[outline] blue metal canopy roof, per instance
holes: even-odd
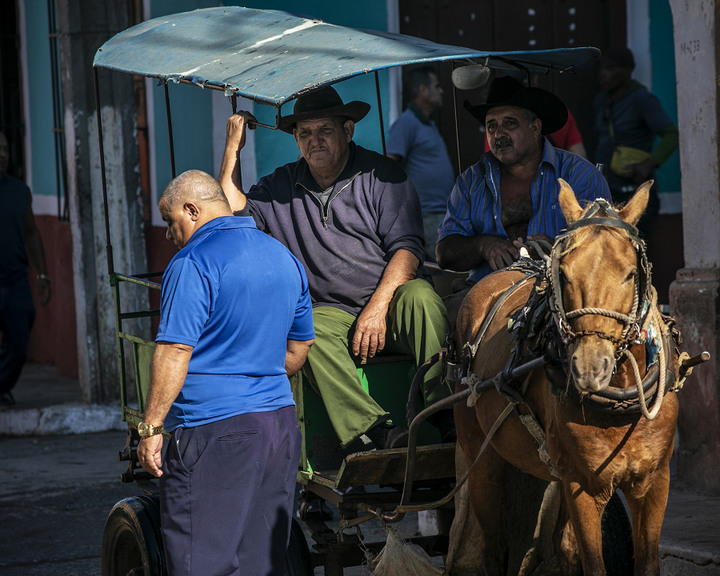
[[[494,69],[520,69],[538,72],[553,70],[569,71],[598,61],[599,51],[594,48],[580,48],[510,52],[483,52],[460,47],[440,44],[406,35],[349,28],[295,16],[284,12],[233,7],[203,9],[156,18],[137,25],[114,36],[97,51],[92,65],[160,79],[164,82],[184,82],[224,91],[277,107],[307,91],[359,75],[400,65],[447,60],[466,60],[483,63]]]

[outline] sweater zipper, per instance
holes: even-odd
[[[324,229],[328,229],[329,210],[330,204],[342,191],[348,187],[361,172],[358,172],[352,176],[346,184],[339,190],[335,194],[330,196],[326,205],[321,202],[314,193],[307,188],[302,183],[298,182],[298,185],[304,188],[309,195],[318,203],[321,209],[321,221]]]

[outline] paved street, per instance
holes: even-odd
[[[125,441],[125,425],[119,421],[119,409],[112,406],[85,405],[79,402],[77,381],[56,377],[53,369],[37,365],[28,365],[16,393],[18,406],[0,412],[0,576],[99,576],[102,534],[106,517],[113,505],[122,498],[141,494],[135,484],[122,484],[118,478],[127,466],[116,458]],[[720,533],[717,528],[720,515],[720,498],[696,493],[674,483],[670,492],[660,547],[662,576],[720,576]],[[370,542],[384,539],[384,529],[377,521],[362,525],[363,532]],[[402,523],[403,533],[414,534],[417,528],[410,516]],[[345,576],[367,576],[368,571],[360,567],[345,569]],[[317,567],[314,575],[321,576],[324,569]],[[86,432],[79,434],[67,434],[71,430]]]
[[[0,438],[0,543],[0,575],[9,576],[99,576],[102,533],[106,517],[114,503],[123,498],[140,493],[135,486],[121,483],[118,478],[126,465],[118,461],[117,454],[124,444],[124,432],[112,431],[82,435]]]
[[[118,479],[127,464],[118,461],[117,454],[124,444],[124,431],[110,431],[89,434],[28,437],[0,437],[0,519],[0,575],[5,576],[99,576],[102,534],[106,517],[113,505],[122,498],[140,494],[135,484],[124,484]],[[364,525],[364,532],[372,541],[384,538],[384,531],[377,521]],[[369,574],[364,568],[346,568],[346,576],[359,576]],[[402,527],[404,531],[414,532],[414,526],[404,520]],[[317,567],[314,574],[323,575],[323,568]]]

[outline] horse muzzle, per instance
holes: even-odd
[[[571,354],[569,360],[570,372],[576,388],[582,394],[596,393],[604,389],[609,385],[614,372],[616,361],[613,348],[608,341],[590,342],[586,341],[578,345]]]

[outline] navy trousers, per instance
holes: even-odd
[[[285,556],[288,545],[301,438],[294,407],[290,406],[276,411],[245,414],[197,427],[175,429],[165,455],[160,483],[161,521],[169,576],[282,576],[285,572]]]
[[[0,285],[0,330],[2,334],[2,342],[0,346],[0,393],[9,392],[14,386],[19,378],[26,360],[30,334],[35,318],[35,310],[27,275],[23,274],[19,279],[10,284]]]

